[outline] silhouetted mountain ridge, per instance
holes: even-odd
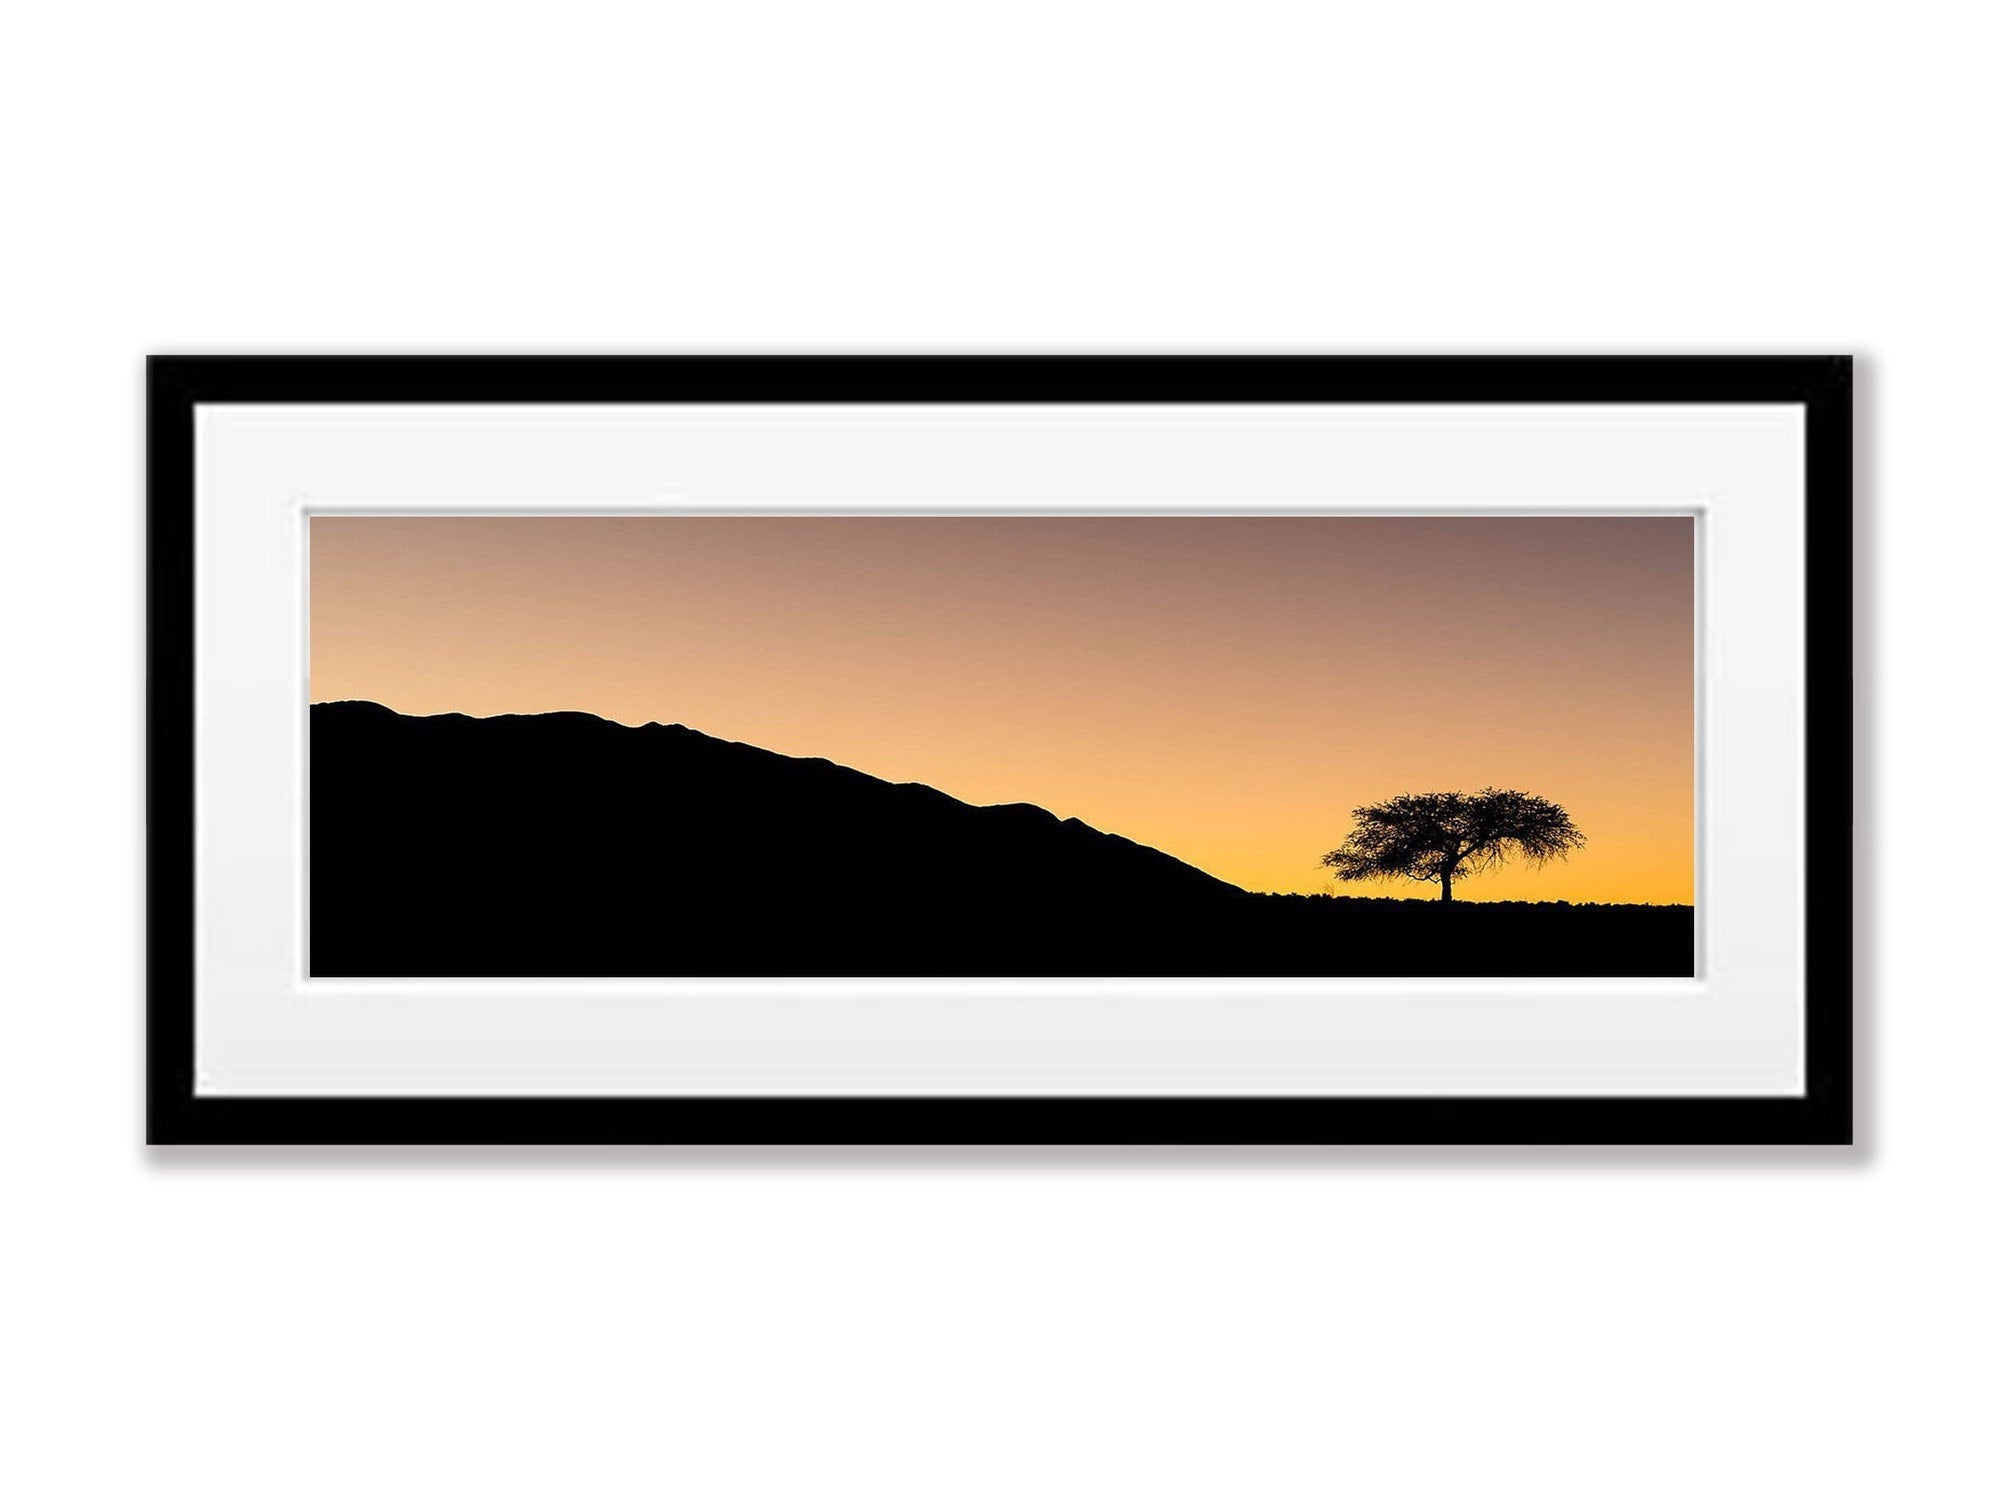
[[[1153,925],[1172,911],[1248,899],[1246,893],[1159,850],[1028,803],[976,807],[922,783],[893,783],[822,758],[798,758],[671,724],[623,725],[585,713],[405,716],[372,701],[336,701],[312,707],[313,971],[490,972],[757,972],[755,959],[821,972],[828,957],[875,966],[908,949],[1059,941],[1075,922]],[[356,900],[423,914],[415,931],[368,930]]]

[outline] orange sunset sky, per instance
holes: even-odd
[[[1330,887],[1316,859],[1346,836],[1353,806],[1409,791],[1511,786],[1562,802],[1590,842],[1566,863],[1468,878],[1458,898],[1691,902],[1694,876],[1694,521],[1683,518],[315,518],[311,524],[311,698],[369,698],[409,714],[584,710],[627,723],[672,722],[788,754],[825,757],[893,781],[922,781],[972,803],[1027,801],[1154,846],[1251,890],[1316,892]],[[1433,885],[1340,885],[1338,893],[1434,897]],[[839,877],[832,866],[772,869],[774,885]]]

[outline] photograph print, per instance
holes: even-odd
[[[312,978],[984,977],[1684,977],[1696,974],[1696,521],[1692,515],[1596,515],[316,515],[309,517],[308,972]]]

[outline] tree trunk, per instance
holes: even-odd
[[[1441,876],[1441,902],[1448,903],[1452,901],[1452,873],[1446,869]]]

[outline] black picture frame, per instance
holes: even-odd
[[[1003,1144],[1010,1145],[1333,1144],[1850,1144],[1853,1137],[1852,952],[1852,359],[1843,356],[1483,357],[1160,356],[159,357],[148,361],[148,1141],[153,1144]],[[713,402],[895,402],[1784,403],[1804,408],[1806,457],[1805,1092],[1771,1097],[219,1097],[195,1087],[195,714],[195,409],[207,403]]]

